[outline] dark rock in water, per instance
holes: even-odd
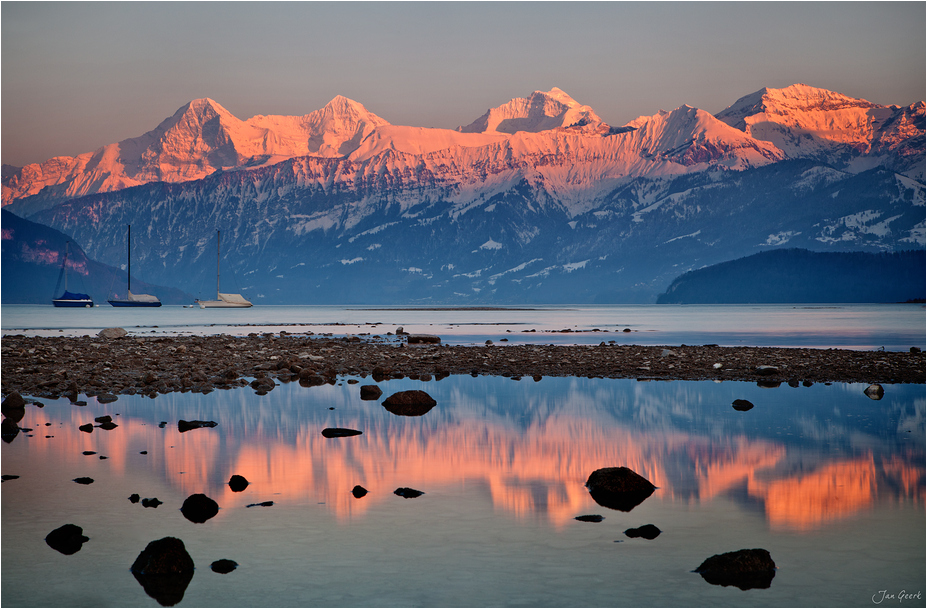
[[[111,421],[101,423],[98,427],[101,429],[106,430],[110,430],[114,429],[119,426],[115,423]]]
[[[25,401],[18,392],[11,392],[0,404],[0,412],[2,412],[3,416],[15,423],[19,422],[24,418],[25,412]]]
[[[181,507],[181,511],[185,518],[195,523],[203,523],[218,514],[219,505],[214,500],[203,494],[193,494],[186,499]]]
[[[355,498],[361,498],[365,496],[368,492],[365,488],[357,484],[351,491]]]
[[[399,392],[392,395],[382,402],[385,409],[391,413],[401,416],[422,416],[431,410],[438,403],[427,393],[420,390],[409,390]]]
[[[407,344],[440,344],[441,340],[440,337],[434,335],[410,334],[407,339]]]
[[[653,524],[648,524],[641,527],[628,529],[624,531],[625,535],[630,538],[643,538],[648,540],[652,540],[659,536],[662,531]]]
[[[89,477],[80,477],[78,478],[73,479],[73,481],[79,484],[86,485],[92,484],[95,480]]]
[[[3,482],[20,478],[20,476],[18,475],[3,475],[1,476],[0,477],[0,482]]]
[[[232,475],[228,483],[230,488],[233,492],[242,492],[248,487],[249,483],[247,479],[240,475]]]
[[[378,386],[374,385],[364,385],[360,387],[360,398],[363,400],[376,400],[380,398],[382,394],[382,390]]]
[[[166,421],[161,421],[158,426],[163,429],[164,428],[166,427],[167,423]]]
[[[191,430],[205,427],[212,428],[218,425],[215,421],[204,421],[194,420],[192,421],[178,420],[178,430],[182,433]]]
[[[258,378],[251,382],[250,386],[256,390],[261,391],[269,391],[275,388],[276,384],[273,378],[267,377],[261,377],[263,378]]]
[[[213,562],[210,566],[212,571],[222,574],[227,574],[233,571],[237,568],[238,564],[234,561],[227,559],[221,559]]]
[[[322,435],[327,438],[347,437],[361,435],[363,432],[357,430],[342,428],[327,428],[322,430]]]
[[[256,507],[269,507],[274,505],[274,501],[264,501],[264,502],[249,504],[246,506],[247,508]]]
[[[575,517],[575,520],[583,522],[592,522],[596,523],[604,521],[604,516],[600,515],[582,515]]]
[[[769,376],[773,375],[778,374],[779,370],[777,367],[768,365],[761,365],[757,366],[755,370],[757,374],[764,376]]]
[[[136,493],[135,493],[131,495],[130,495],[128,499],[131,503],[135,504],[139,503],[140,499],[140,495]]]
[[[596,470],[589,476],[586,485],[592,497],[598,504],[611,509],[628,512],[648,498],[656,488],[651,482],[626,467],[610,467]]]
[[[159,499],[155,498],[144,498],[141,502],[143,507],[148,508],[156,508],[163,503]]]
[[[884,395],[884,390],[882,386],[878,384],[870,384],[864,391],[866,396],[873,400],[881,400]]]
[[[97,454],[96,451],[92,451],[88,450],[82,452],[83,455],[88,456],[92,455]]]
[[[89,541],[89,538],[83,535],[83,531],[81,527],[71,524],[66,524],[50,532],[45,539],[47,545],[59,552],[66,555],[71,555],[79,551],[82,547],[83,543]]]
[[[106,416],[95,417],[94,421],[98,423],[101,423],[112,422],[112,417],[108,415],[104,415]]]
[[[733,401],[732,406],[735,410],[742,411],[747,411],[753,408],[754,404],[747,400],[741,399],[737,399]]]
[[[143,587],[146,593],[163,606],[173,606],[180,602],[194,574],[195,566],[182,541],[172,537],[166,537],[149,543],[136,559],[130,569],[136,579]]]
[[[4,442],[10,443],[19,433],[21,429],[17,424],[17,423],[5,417],[0,425],[0,436]]]
[[[118,398],[116,395],[109,393],[105,393],[97,395],[97,401],[103,404],[112,403],[118,400]]]
[[[775,575],[776,566],[768,551],[763,549],[746,549],[713,556],[707,559],[695,570],[710,584],[725,586],[735,586],[743,590],[758,588],[769,588]]]
[[[405,487],[400,487],[395,490],[394,494],[404,498],[415,498],[425,494],[424,492],[409,488]]]

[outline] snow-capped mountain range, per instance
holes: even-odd
[[[210,98],[191,101],[148,133],[75,157],[58,157],[21,168],[3,167],[4,208],[71,235],[97,260],[118,265],[125,223],[148,233],[148,254],[132,266],[147,280],[199,293],[208,288],[216,230],[222,230],[224,254],[255,302],[532,302],[651,301],[678,273],[774,247],[883,251],[924,247],[925,105],[883,106],[802,84],[750,93],[716,115],[687,106],[636,119],[618,128],[604,123],[595,112],[557,88],[510,101],[455,131],[392,125],[357,102],[338,96],[322,109],[303,116],[255,116],[243,122]]]

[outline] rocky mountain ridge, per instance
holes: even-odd
[[[145,136],[106,147],[73,165],[74,159],[49,162],[47,179],[29,181],[30,172],[45,175],[44,165],[4,172],[4,208],[73,236],[95,260],[118,265],[127,223],[152,245],[137,261],[149,280],[199,295],[214,284],[215,231],[222,230],[225,261],[239,282],[227,289],[242,292],[256,303],[456,303],[651,302],[680,273],[771,248],[794,247],[825,251],[893,251],[924,248],[924,105],[881,106],[798,84],[786,89],[765,89],[740,100],[716,116],[687,105],[613,127],[558,89],[511,101],[456,131],[390,125],[355,102],[339,97],[322,109],[302,117],[256,117],[241,122],[211,100],[193,101]]]

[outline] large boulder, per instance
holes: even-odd
[[[743,590],[755,588],[769,588],[775,575],[776,566],[769,552],[763,549],[744,549],[738,551],[715,555],[707,559],[695,570],[710,584],[725,586],[735,586]]]
[[[185,518],[195,523],[203,523],[217,515],[219,508],[218,504],[214,500],[203,494],[193,494],[186,499],[181,507],[181,511]]]
[[[7,418],[16,423],[20,422],[24,417],[25,413],[25,401],[20,394],[16,392],[12,392],[5,398],[0,406],[0,412]]]
[[[438,403],[427,393],[420,390],[410,390],[398,392],[392,395],[382,402],[382,404],[386,410],[393,414],[401,416],[422,416],[431,410]]]
[[[182,541],[172,537],[167,537],[150,542],[135,560],[130,569],[136,579],[143,587],[146,593],[163,606],[173,606],[180,602],[194,574],[195,566]]]
[[[592,497],[598,504],[611,509],[628,512],[648,498],[656,488],[650,481],[624,466],[603,468],[594,471],[587,480],[586,485]]]
[[[45,539],[47,545],[59,552],[66,555],[72,555],[79,551],[82,547],[83,543],[89,541],[89,538],[83,535],[83,531],[81,527],[73,524],[66,524],[54,530],[47,535]]]
[[[123,338],[128,334],[126,330],[122,328],[118,327],[114,327],[101,330],[98,334],[99,337],[106,339],[110,339]]]

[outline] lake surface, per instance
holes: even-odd
[[[400,390],[424,389],[438,404],[422,416],[398,416],[359,395],[368,379],[310,388],[287,383],[260,397],[248,388],[202,394],[123,396],[108,405],[86,397],[86,407],[47,399],[43,408],[28,405],[21,426],[30,429],[2,442],[2,474],[21,476],[2,483],[2,606],[160,606],[131,575],[129,567],[149,541],[170,535],[182,539],[197,568],[178,606],[473,606],[859,606],[923,606],[925,592],[925,386],[887,384],[881,401],[870,400],[858,384],[765,388],[742,382],[638,382],[633,380],[562,378],[516,381],[500,377],[453,376],[439,381],[390,380],[379,383],[384,398]],[[710,584],[692,570],[712,555],[746,548],[767,548],[779,568],[769,587],[745,590]],[[624,465],[651,480],[659,489],[627,513],[596,504],[583,484],[594,469]],[[89,539],[76,554],[64,555],[44,543],[47,533],[69,522],[81,526]],[[199,525],[184,518],[179,506],[193,493],[204,493],[220,504],[218,515]],[[650,523],[661,530],[655,539],[629,538],[624,531]],[[77,428],[110,414],[119,427],[84,433]],[[324,438],[320,431],[329,426],[363,431],[354,437]],[[240,564],[229,575],[212,572],[209,564],[224,557]],[[217,427],[178,431],[179,419],[216,421]],[[226,484],[234,473],[252,482],[238,494]],[[154,509],[127,500],[134,493],[164,502]],[[425,492],[410,500],[393,494],[401,486]],[[755,407],[744,412],[731,408],[734,399],[748,399]],[[582,515],[604,515],[602,522],[576,521]],[[360,499],[351,494],[356,484],[370,491]],[[85,475],[95,481],[85,486],[71,481]],[[920,598],[897,600],[902,591]]]
[[[881,305],[632,305],[541,307],[517,307],[493,310],[381,308],[341,306],[257,306],[247,309],[206,309],[165,306],[154,309],[113,308],[108,305],[89,309],[57,309],[49,305],[4,305],[0,311],[0,322],[3,334],[58,335],[91,335],[106,327],[121,326],[133,334],[218,334],[246,335],[251,332],[312,332],[318,334],[384,334],[402,326],[406,332],[436,334],[449,344],[480,344],[488,340],[508,339],[512,343],[569,344],[597,344],[604,341],[643,345],[718,344],[724,346],[758,346],[906,350],[913,346],[927,348],[924,305],[918,304]]]

